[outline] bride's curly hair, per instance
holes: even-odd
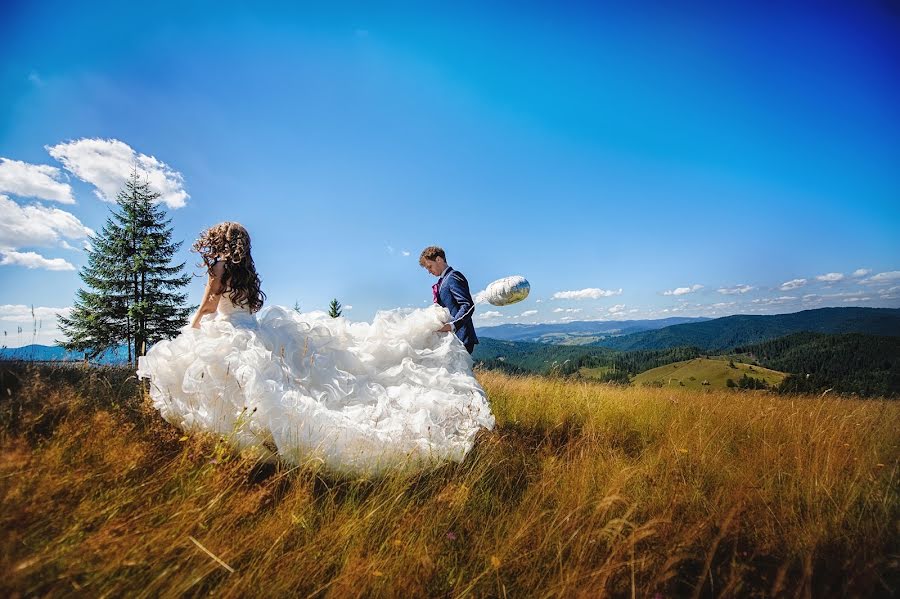
[[[247,230],[238,222],[223,222],[204,231],[194,243],[192,249],[200,254],[204,265],[209,273],[217,261],[223,261],[225,270],[222,279],[224,292],[228,292],[233,305],[247,307],[250,312],[258,312],[262,307],[266,296],[261,290],[261,281],[257,273],[251,253],[251,241]]]

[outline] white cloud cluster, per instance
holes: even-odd
[[[0,212],[4,216],[0,221],[0,249],[17,249],[23,247],[53,247],[63,245],[64,240],[83,240],[93,234],[92,230],[84,225],[79,219],[69,212],[60,209],[47,207],[38,204],[26,206],[21,206],[4,195],[0,195]]]
[[[73,249],[67,240],[83,242],[94,232],[71,213],[64,210],[43,206],[39,204],[21,206],[4,195],[0,195],[0,212],[3,216],[0,222],[0,266],[22,266],[33,269],[38,268],[57,271],[68,271],[76,268],[63,258],[47,258],[34,251],[20,252],[23,247],[59,247],[67,249]]]
[[[605,290],[597,288],[586,288],[580,290],[560,291],[553,294],[552,299],[571,299],[575,300],[596,299],[614,296],[622,294],[623,289],[613,290]]]
[[[3,336],[0,342],[12,347],[27,345],[33,343],[50,345],[64,336],[58,328],[57,315],[69,316],[72,307],[59,307],[31,306],[20,304],[6,304],[0,306],[0,330]]]
[[[890,271],[886,272],[882,272],[862,280],[860,283],[870,285],[891,284],[900,280],[900,271]]]
[[[623,313],[627,305],[623,304],[616,304],[608,309],[608,313],[612,314],[614,315]]]
[[[75,270],[74,265],[61,258],[47,258],[35,252],[19,252],[8,250],[0,250],[0,265],[4,266],[11,265],[23,266],[29,269],[43,269],[53,271],[70,271]]]
[[[151,156],[136,152],[128,144],[115,139],[84,138],[46,147],[50,154],[78,178],[96,187],[95,194],[104,201],[113,202],[124,182],[136,168],[142,176],[146,178],[152,190],[161,194],[158,201],[174,209],[184,207],[190,195],[185,191],[183,176],[163,162]]]
[[[503,315],[498,311],[491,310],[481,313],[476,312],[476,318],[487,320],[501,317]]]
[[[834,272],[832,273],[828,273],[821,275],[816,276],[816,280],[822,282],[832,283],[842,281],[845,277],[843,273],[838,273]]]
[[[780,287],[780,290],[787,291],[799,288],[805,286],[807,283],[807,279],[803,278],[798,278],[783,283]]]
[[[860,268],[851,273],[854,278],[858,278],[863,277],[869,274],[871,271],[870,269]]]
[[[727,295],[744,294],[755,289],[755,287],[749,285],[743,284],[739,284],[733,287],[725,287],[717,289],[718,293]]]
[[[31,197],[54,201],[66,204],[74,204],[75,200],[73,196],[71,186],[67,183],[60,181],[62,174],[60,169],[52,166],[31,164],[20,161],[0,157],[0,193],[7,193],[22,197]]]
[[[562,308],[557,308],[552,311],[555,313],[577,313],[582,311],[582,309],[580,308],[570,308],[566,309]]]
[[[671,296],[678,296],[687,294],[695,292],[703,288],[705,286],[697,284],[687,287],[681,287],[671,290],[664,291],[662,295]]]
[[[70,212],[36,203],[29,205],[18,204],[5,194],[69,204],[75,204],[72,188],[63,178],[65,174],[58,167],[36,164],[0,157],[0,265],[13,265],[59,271],[75,270],[74,266],[63,258],[47,258],[31,249],[45,247],[75,249],[68,241],[78,241],[80,246],[87,247],[87,239],[94,233]],[[189,196],[184,189],[182,175],[154,157],[138,153],[122,141],[84,138],[47,147],[48,152],[75,176],[95,186],[97,196],[106,201],[114,201],[116,195],[135,168],[146,178],[151,189],[161,194],[158,201],[172,208],[182,207]]]
[[[796,296],[782,296],[775,298],[761,298],[752,300],[752,303],[756,304],[767,305],[778,305],[791,302],[798,299]]]
[[[532,310],[526,310],[522,312],[519,316],[520,317],[527,317],[532,316],[538,314],[538,310]]]
[[[55,308],[51,307],[36,307],[20,304],[6,304],[0,306],[0,321],[13,322],[27,322],[55,319],[57,315],[61,315],[68,316],[72,308],[70,307]]]

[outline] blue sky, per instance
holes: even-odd
[[[0,326],[10,347],[54,338],[53,314],[72,305],[88,230],[100,230],[125,169],[136,160],[165,197],[177,239],[186,240],[182,260],[197,262],[185,249],[200,230],[222,220],[240,220],[253,234],[254,254],[270,302],[323,310],[334,296],[350,307],[345,316],[368,321],[376,310],[427,304],[433,279],[416,264],[422,247],[438,243],[476,289],[504,275],[523,274],[533,284],[530,299],[510,307],[481,309],[477,324],[789,312],[820,306],[900,306],[900,15],[881,2],[854,2],[736,8],[709,2],[675,10],[662,3],[635,3],[630,9],[516,4],[443,8],[425,3],[304,7],[270,4],[266,10],[226,3],[19,3],[5,4],[0,26],[0,231]],[[189,295],[198,302],[204,284],[199,276]],[[40,335],[32,335],[31,305],[40,321]]]

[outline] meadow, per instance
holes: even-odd
[[[743,375],[761,380],[775,388],[788,376],[784,373],[759,366],[731,360],[727,356],[720,358],[696,358],[651,369],[640,373],[632,378],[634,385],[680,386],[699,389],[705,386],[721,389],[726,388],[729,378],[734,383],[738,382]]]
[[[478,372],[497,418],[496,430],[483,433],[466,460],[410,476],[363,480],[338,477],[316,465],[263,464],[235,453],[213,435],[186,435],[157,416],[129,370],[114,368],[43,367],[0,362],[0,521],[0,591],[5,596],[155,596],[468,597],[619,597],[894,596],[900,576],[900,498],[898,494],[900,404],[892,401],[675,388],[619,387],[595,382]]]

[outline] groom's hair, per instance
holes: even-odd
[[[446,261],[446,256],[444,251],[441,247],[435,246],[429,246],[424,249],[421,253],[419,260],[419,265],[425,267],[425,260],[435,260],[438,256]]]

